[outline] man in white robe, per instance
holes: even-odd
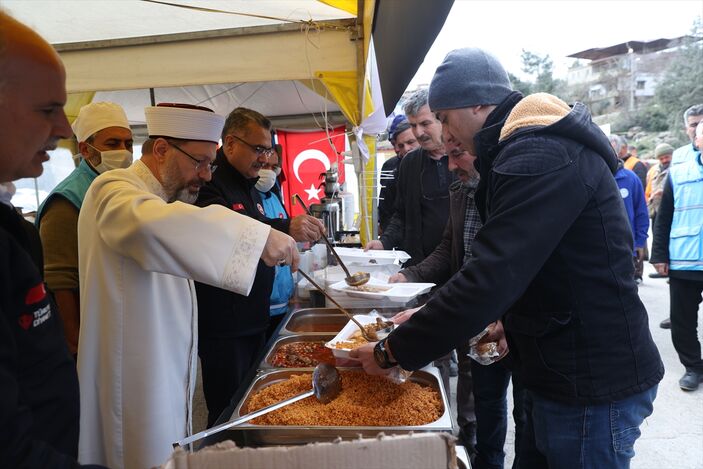
[[[162,105],[145,109],[150,138],[143,146],[143,157],[127,169],[108,171],[92,183],[81,209],[78,226],[81,318],[78,357],[81,403],[79,458],[83,463],[101,463],[113,468],[143,469],[164,463],[172,450],[172,443],[190,434],[197,354],[197,306],[193,280],[247,295],[253,283],[259,258],[270,265],[290,263],[296,266],[298,257],[293,238],[220,205],[200,209],[192,205],[202,184],[211,179],[212,165],[224,118],[204,108]]]

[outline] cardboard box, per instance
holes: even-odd
[[[326,469],[458,469],[454,439],[451,435],[440,433],[422,433],[408,435],[388,436],[381,434],[375,439],[364,439],[326,443],[313,443],[301,446],[281,446],[258,448],[239,448],[231,441],[218,444],[190,454],[179,447],[161,469]]]

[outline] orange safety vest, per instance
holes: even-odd
[[[624,167],[629,170],[633,170],[634,166],[640,161],[639,159],[633,156],[630,156],[624,163]]]

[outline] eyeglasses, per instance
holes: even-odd
[[[181,152],[189,158],[195,163],[195,170],[199,172],[207,168],[210,173],[214,173],[218,166],[209,162],[209,159],[206,158],[201,160],[194,157],[184,150],[177,145],[171,142],[168,143]]]
[[[272,147],[266,147],[259,145],[253,145],[240,138],[232,134],[228,134],[243,143],[253,150],[256,153],[257,157],[263,157],[267,159],[274,155],[275,149]]]

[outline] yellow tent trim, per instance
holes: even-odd
[[[69,123],[73,124],[82,106],[91,103],[96,92],[82,92],[80,93],[69,93],[67,97],[67,101],[64,106],[64,110],[68,119]],[[69,139],[67,140],[61,140],[58,145],[71,151],[72,153],[76,151],[74,139]]]
[[[315,75],[325,86],[327,90],[332,96],[335,102],[339,105],[341,110],[344,115],[354,126],[358,126],[361,122],[359,109],[357,72],[353,71],[345,71],[337,72],[333,71],[327,72],[315,72]]]
[[[360,191],[363,191],[363,197],[360,198],[360,206],[361,220],[360,233],[362,244],[366,245],[370,240],[374,239],[374,229],[372,217],[376,194],[376,140],[374,136],[364,135],[363,138],[372,156],[364,165],[361,182],[363,181]]]
[[[322,3],[347,12],[354,15],[357,15],[357,0],[317,0]]]
[[[67,101],[64,107],[64,110],[69,121],[72,124],[76,118],[82,106],[86,105],[92,102],[95,92],[82,92],[80,93],[72,93],[68,94]]]

